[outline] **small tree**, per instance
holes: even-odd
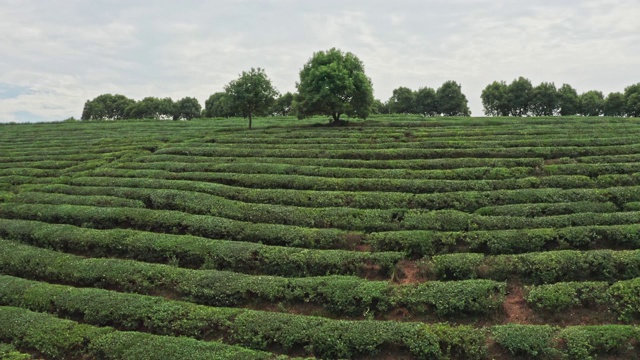
[[[313,115],[330,115],[335,123],[339,122],[341,114],[345,114],[352,117],[365,118],[370,114],[374,101],[371,80],[365,75],[363,63],[352,53],[345,53],[335,48],[325,51],[320,51],[314,54],[310,60],[305,64],[300,72],[300,82],[296,84],[298,91],[295,102],[298,117],[302,118]]]
[[[225,87],[225,91],[229,99],[231,108],[234,109],[244,117],[248,117],[250,130],[252,127],[252,116],[266,113],[270,108],[274,102],[275,98],[278,94],[277,90],[273,87],[269,79],[263,69],[259,68],[255,69],[253,68],[247,72],[243,71],[239,78],[231,82]]]

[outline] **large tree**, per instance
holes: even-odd
[[[432,88],[427,87],[423,87],[415,92],[415,110],[416,112],[425,116],[434,116],[438,114],[438,109],[437,96],[436,91]]]
[[[186,97],[177,101],[174,106],[174,112],[173,119],[178,120],[182,119],[189,120],[200,117],[201,111],[201,106],[197,99],[190,97]]]
[[[165,98],[161,99],[156,97],[145,97],[145,98],[130,105],[126,110],[126,117],[134,119],[162,119],[173,118],[174,112],[174,101],[170,98]]]
[[[561,116],[568,116],[577,115],[580,111],[579,97],[577,92],[571,85],[567,84],[563,84],[557,91],[559,112]]]
[[[207,118],[226,117],[231,117],[236,115],[230,107],[230,102],[228,97],[225,92],[216,92],[209,97],[205,102],[205,108],[203,111],[203,116]]]
[[[123,95],[117,94],[114,95],[110,94],[103,94],[96,97],[94,100],[86,100],[81,118],[83,120],[115,120],[124,119],[126,116],[126,109],[130,106],[135,103],[135,101]]]
[[[580,113],[585,116],[598,116],[603,113],[604,105],[604,97],[602,92],[593,90],[585,93],[581,94],[579,98],[580,108]]]
[[[460,85],[454,81],[447,81],[436,91],[437,113],[447,116],[470,116],[470,111],[468,107],[468,102],[466,96],[462,93]]]
[[[491,84],[490,84],[482,91],[481,96],[485,115],[492,116],[509,116],[509,111],[510,109],[508,95],[508,85],[503,81],[499,82],[495,81]]]
[[[508,101],[510,109],[510,115],[515,116],[525,116],[529,114],[530,108],[530,103],[532,98],[533,88],[531,81],[528,78],[520,77],[514,80],[511,84],[508,85]]]
[[[292,109],[292,105],[294,96],[291,92],[287,92],[276,99],[274,104],[270,112],[274,114],[285,116],[289,115]]]
[[[609,94],[606,98],[604,102],[604,116],[624,116],[626,112],[626,103],[625,99],[624,94],[618,92],[614,92]]]
[[[249,129],[252,129],[252,116],[266,114],[274,102],[276,97],[279,95],[277,91],[272,85],[270,80],[262,68],[252,68],[249,72],[243,71],[239,78],[230,82],[229,84],[225,86],[225,91],[230,101],[230,107],[235,110],[243,116],[248,118],[249,122]]]
[[[410,89],[406,87],[400,87],[393,90],[392,95],[388,101],[389,109],[391,113],[400,114],[411,114],[416,113],[415,104],[415,93]]]
[[[558,111],[558,99],[557,90],[554,83],[543,82],[533,89],[530,105],[530,111],[536,116],[552,116]]]
[[[626,104],[626,112],[628,116],[633,117],[640,117],[640,83],[638,83],[627,87],[624,92]]]
[[[363,63],[352,53],[345,53],[335,48],[325,51],[315,52],[300,72],[300,81],[296,84],[298,92],[296,99],[297,114],[299,118],[315,115],[328,115],[332,117],[333,122],[338,122],[343,114],[351,117],[366,118],[371,112],[374,100],[371,80],[365,75]]]

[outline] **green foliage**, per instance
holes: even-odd
[[[569,359],[592,359],[597,358],[596,355],[613,356],[621,358],[625,358],[629,351],[632,350],[635,344],[640,338],[640,334],[638,330],[635,326],[607,325],[600,326],[576,326],[565,328],[559,333],[558,337],[564,341]]]
[[[535,116],[553,116],[557,112],[558,106],[558,97],[556,88],[554,83],[548,83],[544,82],[533,88],[531,96],[530,112]]]
[[[624,95],[626,102],[626,112],[628,116],[633,117],[640,117],[640,83],[639,83],[626,87],[624,91]]]
[[[508,94],[509,89],[507,85],[504,81],[499,82],[495,81],[493,83],[488,85],[481,93],[481,97],[485,115],[490,116],[509,116],[510,108]]]
[[[604,97],[601,91],[589,91],[588,92],[581,94],[579,98],[580,108],[580,113],[585,116],[598,116],[602,114],[604,109],[605,103]]]
[[[437,113],[446,116],[470,116],[471,113],[468,107],[468,102],[466,97],[462,92],[460,84],[450,80],[442,84],[436,91],[436,96],[435,100],[437,105]]]
[[[135,104],[135,101],[122,95],[102,94],[92,100],[87,100],[85,103],[81,118],[83,120],[120,120],[127,117],[127,108]]]
[[[162,99],[154,97],[145,97],[145,98],[128,106],[125,111],[125,117],[132,119],[173,119],[176,109],[174,102],[171,98],[164,98]]]
[[[447,254],[434,256],[431,260],[433,267],[433,274],[439,279],[447,280],[470,279],[477,277],[477,269],[483,262],[485,258],[483,254],[473,253],[458,253],[456,254]]]
[[[561,116],[571,116],[580,113],[580,100],[577,92],[572,86],[567,84],[563,84],[558,90],[559,112]]]
[[[190,120],[194,118],[199,118],[202,110],[201,106],[196,98],[188,97],[179,100],[174,104],[173,120],[178,120],[182,119],[186,120]]]
[[[218,92],[211,95],[205,102],[205,108],[203,111],[203,117],[209,118],[224,117],[231,117],[236,115],[235,111],[231,107],[230,99],[225,92]]]
[[[630,280],[617,282],[610,287],[609,292],[613,299],[613,309],[618,313],[621,320],[629,322],[640,317],[640,277]]]
[[[547,325],[528,325],[511,324],[507,325],[502,325],[494,326],[491,331],[493,338],[497,344],[506,349],[514,356],[523,356],[529,358],[542,358],[549,357],[557,353],[557,350],[553,348],[552,340],[558,331],[557,328]]]
[[[590,307],[595,308],[609,303],[610,299],[607,293],[609,286],[607,282],[567,282],[563,283],[559,283],[535,286],[529,288],[528,293],[525,298],[529,304],[546,311],[555,312],[562,312],[574,307]]]
[[[365,75],[363,63],[352,53],[344,53],[338,49],[334,48],[327,51],[321,51],[314,53],[310,60],[305,64],[300,72],[300,81],[296,85],[298,92],[295,101],[295,108],[299,118],[315,115],[330,115],[335,123],[340,120],[340,116],[344,114],[350,117],[361,118],[367,118],[371,112],[373,101],[373,93],[371,80]]]
[[[412,114],[417,112],[416,105],[416,95],[411,89],[404,87],[398,87],[400,88],[394,89],[391,97],[388,102],[390,113],[395,114]]]
[[[243,71],[239,78],[230,82],[225,88],[225,92],[229,102],[229,108],[249,119],[249,129],[252,129],[252,115],[265,115],[273,104],[278,93],[271,83],[264,70],[260,68],[254,69],[252,67],[250,71]]]
[[[606,98],[604,102],[604,106],[603,111],[604,116],[624,116],[626,113],[626,100],[624,94],[618,92],[614,92],[609,94]]]
[[[531,110],[531,102],[533,95],[533,87],[530,80],[521,76],[517,79],[513,80],[508,86],[507,91],[507,97],[509,105],[509,114],[512,116],[527,116]]]

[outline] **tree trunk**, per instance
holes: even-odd
[[[249,124],[249,129],[252,129],[252,117],[251,113],[248,114]]]
[[[336,113],[338,112],[332,114],[333,122],[336,123],[339,121],[340,113]]]

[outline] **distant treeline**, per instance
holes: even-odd
[[[604,96],[602,92],[593,90],[580,94],[570,85],[564,83],[559,89],[552,83],[544,82],[534,87],[529,79],[521,77],[508,84],[504,81],[491,83],[483,90],[481,96],[485,115],[490,116],[619,116],[640,117],[640,83],[629,86],[622,92],[614,92]],[[189,120],[193,118],[239,117],[243,116],[232,104],[228,94],[223,91],[214,93],[206,100],[204,110],[195,98],[189,96],[175,102],[170,98],[146,97],[138,102],[123,95],[103,94],[92,100],[86,100],[81,120],[158,119]],[[396,88],[387,103],[376,99],[371,110],[371,114],[419,114],[425,116],[470,116],[467,99],[461,90],[461,85],[453,81],[448,81],[436,90],[428,87],[423,87],[415,91],[405,87]],[[296,115],[295,95],[288,92],[278,96],[271,107],[254,115],[263,116],[281,116]]]
[[[174,102],[171,98],[165,98],[147,97],[139,101],[134,100],[122,95],[103,94],[92,100],[86,100],[81,119],[84,120],[96,120],[145,119],[158,119],[189,120],[200,117],[201,113],[201,106],[196,98],[186,97],[180,100]]]
[[[509,84],[496,81],[486,87],[482,92],[481,97],[485,114],[489,116],[570,116],[574,115],[593,116],[623,116],[636,117],[640,116],[640,83],[627,87],[623,93],[619,92],[610,93],[605,97],[601,91],[592,90],[578,95],[577,91],[570,85],[564,83],[558,90],[554,83],[543,82],[534,87],[529,79],[520,76]]]

